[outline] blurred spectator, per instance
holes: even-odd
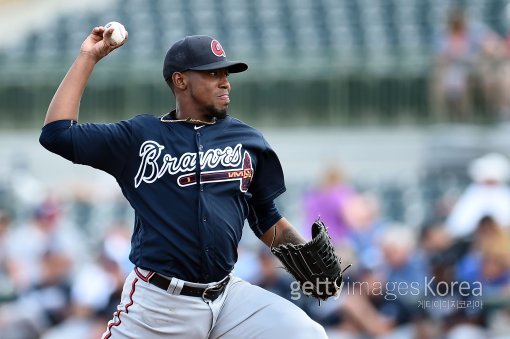
[[[503,297],[508,301],[510,296],[510,240],[508,234],[498,228],[495,232],[487,236],[487,240],[482,245],[480,252],[481,265],[478,272],[473,275],[473,278],[476,278],[483,283],[483,298],[487,303],[492,302],[500,302]]]
[[[364,225],[370,227],[364,228],[353,228],[354,232],[364,231],[356,234],[361,240],[366,233],[367,242],[360,242],[356,248],[360,256],[363,252],[375,254],[363,257],[350,273],[343,290],[343,297],[339,306],[340,310],[337,325],[330,331],[331,338],[356,338],[371,337],[390,338],[431,337],[423,334],[429,330],[422,325],[421,312],[418,306],[419,291],[423,291],[424,280],[428,272],[425,262],[417,251],[414,233],[411,228],[397,225],[374,227],[376,218],[371,214],[371,218],[364,219],[356,217],[357,222],[353,223],[353,216],[359,214],[355,213],[347,219],[353,225]],[[363,206],[363,211],[374,211],[367,208],[367,197],[359,196],[352,200],[355,204],[346,204],[346,207]],[[356,209],[346,208],[351,212]],[[359,216],[368,215],[360,212]],[[359,222],[365,220],[370,222]]]
[[[305,225],[309,225],[304,229],[310,229],[310,227],[319,216],[327,227],[330,235],[334,243],[344,240],[347,230],[343,214],[343,206],[348,198],[354,195],[355,190],[346,182],[342,173],[338,168],[330,167],[322,174],[319,185],[306,193],[304,198],[305,220]]]
[[[444,253],[446,251],[452,246],[453,240],[449,233],[447,231],[444,222],[437,220],[423,224],[421,229],[420,240],[420,249],[423,251],[424,255],[432,261],[434,260],[433,258],[438,254]]]
[[[487,310],[491,308],[490,304],[496,300],[501,301],[507,295],[510,280],[509,261],[510,245],[507,234],[489,217],[484,217],[480,221],[470,240],[470,244],[466,253],[458,260],[452,264],[452,271],[453,275],[443,276],[441,280],[447,283],[448,288],[452,290],[446,296],[455,301],[458,306],[449,308],[448,312],[442,311],[445,332],[456,334],[455,338],[465,338],[468,332],[472,333],[469,338],[482,335],[487,336],[487,329],[490,325]],[[466,303],[467,307],[460,307],[460,302]],[[464,284],[463,288],[459,288],[460,284]],[[438,283],[435,288],[440,288]]]
[[[469,250],[461,260],[456,264],[456,272],[458,280],[471,282],[480,281],[483,285],[483,299],[487,302],[494,302],[501,298],[510,296],[510,238],[508,233],[506,232],[489,217],[485,217],[480,222],[473,237]]]
[[[470,239],[460,239],[454,240],[448,232],[442,222],[436,221],[424,225],[421,231],[419,247],[422,255],[423,255],[432,276],[438,281],[445,281],[450,282],[454,280],[454,266],[468,250],[471,244]]]
[[[395,325],[395,320],[379,312],[372,301],[380,297],[374,295],[374,284],[379,283],[383,284],[383,277],[378,275],[372,270],[367,270],[361,269],[358,273],[355,279],[360,285],[347,286],[348,290],[342,293],[346,293],[345,299],[341,311],[341,323],[336,327],[337,332],[336,336],[358,338],[369,335],[374,336],[381,336],[390,332]]]
[[[380,214],[379,205],[376,197],[369,193],[363,193],[361,194],[354,194],[345,201],[343,211],[344,218],[345,222],[348,227],[348,240],[357,259],[365,266],[375,267],[381,264],[383,257],[379,245],[379,241],[388,223],[384,220]],[[341,247],[339,251],[345,251]]]
[[[270,251],[266,248],[261,247],[258,253],[258,257],[260,265],[260,275],[254,283],[261,287],[295,303],[299,302],[296,300],[292,299],[291,290],[291,285],[295,279],[284,270],[282,265]]]
[[[2,337],[25,339],[37,338],[48,329],[62,322],[67,316],[69,312],[70,272],[70,267],[66,259],[58,253],[49,250],[41,255],[38,270],[40,275],[37,281],[27,289],[14,301],[1,305],[0,310],[0,333],[2,333]]]
[[[500,225],[505,228],[510,226],[510,188],[507,183],[510,177],[510,163],[507,158],[500,154],[494,153],[490,153],[471,162],[469,166],[469,172],[472,182],[462,194],[454,206],[446,221],[447,229],[450,234],[456,238],[468,236],[475,230],[480,220],[485,216],[490,216]]]
[[[71,288],[71,297],[69,313],[65,322],[51,329],[44,334],[43,339],[55,339],[71,337],[75,339],[86,339],[98,337],[104,332],[105,324],[111,316],[115,310],[122,291],[125,275],[121,267],[114,259],[109,257],[104,246],[98,257],[95,261],[84,266],[80,270],[73,280]]]
[[[0,208],[0,303],[10,300],[15,297],[15,291],[13,283],[10,274],[12,268],[10,263],[7,257],[6,249],[8,244],[8,233],[12,231],[12,225],[10,216],[4,211]]]
[[[465,10],[459,6],[450,10],[447,20],[447,26],[441,37],[439,38],[435,63],[433,91],[437,111],[446,113],[450,120],[464,122],[472,120],[474,91],[477,86],[482,86],[483,93],[490,96],[494,93],[493,86],[494,72],[483,72],[480,78],[480,63],[484,57],[493,55],[500,40],[497,35],[485,26],[468,20]]]
[[[403,302],[397,291],[397,282],[388,281],[382,273],[376,270],[368,268],[360,268],[354,280],[350,280],[348,286],[344,287],[344,299],[342,300],[339,324],[330,333],[330,338],[364,338],[368,337],[387,338],[403,338],[418,337],[418,329],[415,325],[417,309],[416,304],[411,307]]]
[[[126,276],[131,272],[134,266],[129,259],[129,255],[131,248],[131,229],[125,225],[116,223],[109,228],[103,238],[103,250],[105,257],[113,261],[120,269],[122,274]]]
[[[400,225],[393,225],[386,230],[382,236],[380,242],[381,250],[383,254],[382,269],[386,281],[403,283],[407,286],[412,286],[416,287],[423,292],[425,285],[425,279],[430,273],[424,257],[420,253],[417,249],[417,245],[416,236],[414,230],[408,226]],[[411,308],[416,308],[417,302],[421,295],[411,293],[407,293],[399,296],[399,299],[406,305]]]
[[[502,12],[503,25],[506,30],[506,33],[503,37],[502,41],[494,46],[493,50],[495,50],[494,57],[487,63],[485,68],[492,72],[492,86],[487,86],[494,103],[493,108],[497,116],[500,121],[510,121],[510,3],[507,3]]]
[[[8,181],[12,195],[11,207],[15,210],[16,216],[24,217],[30,214],[32,210],[38,207],[44,201],[46,193],[44,185],[33,173],[28,161],[21,154],[17,154],[10,159],[11,168],[8,176]]]

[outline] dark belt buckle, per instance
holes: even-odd
[[[205,303],[207,300],[214,301],[221,293],[228,282],[228,278],[227,280],[216,285],[205,288],[202,294],[202,297]],[[209,293],[213,293],[208,298],[207,294]]]

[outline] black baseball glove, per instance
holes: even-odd
[[[319,218],[312,226],[312,240],[304,244],[296,245],[288,243],[279,245],[275,247],[271,246],[271,252],[278,257],[287,270],[300,284],[301,289],[305,295],[312,296],[321,300],[325,300],[330,297],[338,295],[342,288],[342,274],[350,265],[342,270],[341,266],[341,262],[335,252],[325,225]]]

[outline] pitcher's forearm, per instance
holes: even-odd
[[[261,239],[267,246],[277,246],[281,244],[289,243],[296,244],[303,244],[307,242],[302,236],[285,218],[281,218],[275,225],[265,232]]]
[[[44,125],[57,120],[78,120],[78,115],[81,98],[89,78],[97,62],[96,57],[88,53],[82,52],[81,51],[64,78],[56,92],[49,106],[44,123]]]

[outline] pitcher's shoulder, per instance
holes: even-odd
[[[228,124],[235,128],[237,127],[238,128],[246,130],[259,135],[262,136],[262,134],[259,130],[252,126],[237,118],[231,117],[233,116],[228,116],[226,119]]]
[[[133,124],[159,124],[161,121],[161,117],[153,114],[147,113],[141,113],[130,118],[128,121]]]

